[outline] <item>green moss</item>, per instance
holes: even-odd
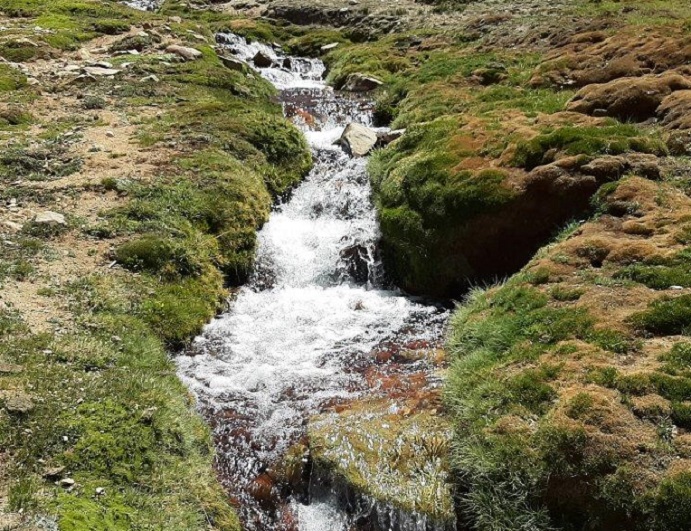
[[[691,517],[691,472],[680,472],[665,479],[660,485],[651,500],[651,514],[653,515],[654,529],[661,531],[682,531],[688,527],[688,522]]]
[[[588,155],[592,156],[605,154],[616,155],[632,151],[662,155],[666,153],[666,148],[661,139],[651,136],[643,136],[639,128],[631,125],[612,124],[599,127],[563,127],[551,132],[539,135],[531,140],[519,143],[512,164],[530,170],[540,165],[552,162],[545,157],[552,149],[571,155]]]
[[[222,282],[221,276],[217,274],[210,277],[206,276],[185,279],[175,283],[159,285],[155,290],[153,295],[142,302],[140,312],[143,318],[151,327],[168,345],[177,346],[194,336],[214,315],[220,308],[221,297],[224,293],[221,288]]]
[[[687,335],[691,334],[691,295],[682,295],[674,298],[664,297],[655,301],[650,304],[647,310],[633,315],[630,320],[635,327],[641,330],[649,332],[653,334],[668,335],[674,335],[678,334]]]
[[[26,76],[11,66],[4,64],[0,64],[0,92],[5,92],[14,91],[27,86],[27,80]]]
[[[586,291],[582,288],[570,288],[561,286],[557,286],[551,290],[551,296],[556,300],[562,302],[570,302],[578,300]]]
[[[144,270],[154,273],[159,273],[168,278],[174,277],[178,275],[185,276],[195,276],[201,274],[203,266],[200,260],[194,256],[193,251],[190,246],[181,242],[150,235],[124,243],[116,251],[115,256],[120,263],[129,269],[136,271]]]
[[[20,323],[8,316],[6,331],[0,338],[0,359],[20,364],[25,368],[10,385],[30,387],[32,395],[50,400],[36,400],[37,406],[28,416],[3,421],[0,444],[13,450],[12,473],[17,479],[11,488],[14,510],[35,511],[56,516],[61,529],[168,529],[179,531],[194,529],[237,530],[239,525],[210,469],[212,456],[211,443],[207,430],[192,408],[161,341],[141,318],[130,311],[141,295],[141,286],[102,277],[91,277],[64,288],[60,294],[80,316],[82,323],[67,337],[54,341],[47,335],[33,335]],[[69,493],[42,478],[44,467],[66,466],[65,475],[76,480],[76,488]],[[104,495],[94,495],[97,488],[104,489]],[[25,437],[26,430],[31,430],[32,437]]]
[[[687,251],[683,251],[674,257],[655,264],[637,264],[626,267],[616,273],[614,278],[626,278],[645,285],[653,289],[662,290],[668,289],[672,286],[691,287],[691,254]]]

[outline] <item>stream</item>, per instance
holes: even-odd
[[[364,158],[351,158],[334,144],[349,122],[372,125],[372,102],[363,97],[334,91],[323,82],[325,66],[320,60],[284,56],[279,49],[251,42],[232,34],[218,34],[217,42],[227,53],[250,63],[258,51],[270,58],[273,66],[254,70],[277,87],[285,113],[304,133],[314,154],[314,169],[292,193],[287,201],[277,205],[259,234],[255,270],[249,282],[230,300],[229,309],[206,327],[187,352],[176,359],[180,376],[198,398],[200,409],[212,428],[217,451],[217,469],[227,491],[238,506],[245,529],[254,530],[344,531],[353,527],[348,515],[336,504],[322,501],[309,477],[309,456],[302,457],[305,465],[304,488],[287,487],[276,482],[271,474],[294,444],[305,441],[306,426],[310,416],[371,391],[362,372],[373,363],[373,353],[383,345],[417,343],[439,344],[447,316],[446,309],[407,296],[388,283],[378,253],[379,230]]]

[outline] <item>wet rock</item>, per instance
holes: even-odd
[[[255,66],[262,68],[266,68],[270,67],[273,63],[273,59],[263,52],[259,51],[255,55],[252,60]]]
[[[203,54],[198,50],[194,48],[177,45],[171,45],[166,48],[166,52],[169,53],[174,54],[186,60],[195,60],[201,58]]]
[[[367,283],[369,276],[369,270],[368,249],[364,246],[360,244],[354,244],[341,251],[340,254],[341,260],[345,263],[348,276],[358,283]]]
[[[246,62],[238,58],[223,55],[219,57],[224,66],[229,69],[234,71],[243,72],[247,70],[249,66]]]
[[[22,393],[15,393],[6,398],[5,403],[5,408],[9,413],[23,415],[31,412],[35,406],[29,395]]]
[[[592,115],[596,112],[623,120],[644,121],[655,116],[658,108],[666,97],[676,91],[691,89],[691,80],[678,74],[667,74],[660,76],[646,76],[639,78],[623,78],[603,84],[597,84],[586,86],[578,92],[567,106],[567,110]]]
[[[264,473],[254,479],[250,487],[250,491],[253,497],[264,507],[272,507],[275,503],[273,488],[274,486],[273,481],[268,474]]]
[[[292,69],[292,59],[288,57],[287,57],[283,60],[282,67],[287,69],[290,70]]]
[[[374,90],[382,86],[383,82],[375,78],[359,73],[353,73],[348,76],[342,88],[342,90],[353,92],[365,92]]]
[[[401,137],[406,133],[406,129],[400,129],[396,130],[390,130],[381,132],[377,132],[377,142],[376,147],[384,147]]]
[[[376,132],[369,128],[359,124],[351,123],[345,129],[341,137],[337,142],[351,157],[362,157],[368,154],[376,144],[378,139]]]
[[[58,225],[67,226],[66,220],[63,214],[58,213],[50,211],[45,211],[40,213],[34,218],[33,223],[39,225],[57,226]]]

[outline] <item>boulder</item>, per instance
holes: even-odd
[[[267,68],[273,64],[273,60],[270,56],[260,51],[255,54],[252,60],[254,65],[260,68]]]
[[[244,61],[238,58],[230,56],[220,56],[219,58],[225,67],[229,69],[234,71],[243,72],[249,68],[249,65]]]
[[[377,135],[375,131],[365,126],[351,122],[345,129],[341,137],[337,142],[351,157],[362,157],[368,154],[377,143]]]
[[[375,78],[359,73],[355,73],[348,76],[342,88],[342,90],[354,92],[365,92],[377,89],[378,88],[383,85],[383,82]]]
[[[691,89],[691,80],[678,74],[666,74],[659,76],[650,75],[637,78],[622,78],[607,83],[589,85],[580,90],[568,104],[567,110],[592,115],[598,115],[614,117],[621,120],[645,121],[656,116],[657,111],[662,102],[675,91]]]
[[[198,50],[194,48],[177,45],[171,45],[166,48],[166,52],[169,53],[174,54],[186,60],[195,60],[201,58],[203,54]]]
[[[64,226],[67,224],[64,215],[55,212],[49,211],[45,211],[38,214],[33,220],[34,224],[43,225],[60,225]]]

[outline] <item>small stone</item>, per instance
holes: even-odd
[[[66,220],[63,214],[58,213],[50,211],[45,211],[36,215],[33,221],[35,224],[48,225],[67,225]]]
[[[166,48],[166,52],[177,55],[182,58],[186,60],[195,60],[201,58],[203,54],[198,50],[194,48],[177,45],[171,45]]]
[[[246,70],[250,66],[246,62],[240,59],[232,57],[226,56],[220,56],[219,58],[225,67],[235,71],[242,72]]]
[[[112,131],[107,131],[106,134],[107,137],[111,138],[115,137],[115,133]]]
[[[178,16],[173,16],[169,19],[172,23],[181,24],[182,22],[182,18]]]
[[[71,478],[64,478],[59,481],[59,485],[64,488],[70,488],[74,487],[75,483],[75,480]]]
[[[44,471],[43,476],[44,478],[55,481],[62,477],[65,470],[65,466],[58,466],[56,467],[49,468]]]
[[[365,92],[377,89],[378,88],[383,85],[383,82],[373,77],[367,76],[360,73],[353,73],[348,76],[342,90],[353,92]]]
[[[377,147],[383,147],[396,140],[404,135],[407,129],[399,129],[397,130],[390,130],[381,132],[377,132]]]
[[[95,494],[98,496],[104,495],[105,493],[105,489],[101,487],[99,487],[95,489]]]
[[[152,74],[150,75],[145,77],[140,80],[140,82],[146,83],[148,82],[152,82],[156,83],[159,82],[159,78],[156,75]]]
[[[340,43],[334,42],[336,43],[332,43],[322,46],[320,49],[320,51],[324,53],[327,52],[328,52],[336,48],[339,44]]]
[[[674,285],[669,287],[670,290],[683,290],[684,288],[682,286],[676,285]]]
[[[117,69],[94,66],[95,67],[86,67],[83,69],[86,74],[92,76],[106,76],[108,77],[113,76],[121,72],[121,71]]]
[[[9,413],[18,414],[26,414],[30,412],[34,409],[34,404],[30,397],[23,393],[16,393],[7,398],[5,402],[5,408]]]
[[[93,61],[88,63],[89,68],[90,67],[98,67],[106,69],[111,69],[113,68],[113,64],[107,61]]]

